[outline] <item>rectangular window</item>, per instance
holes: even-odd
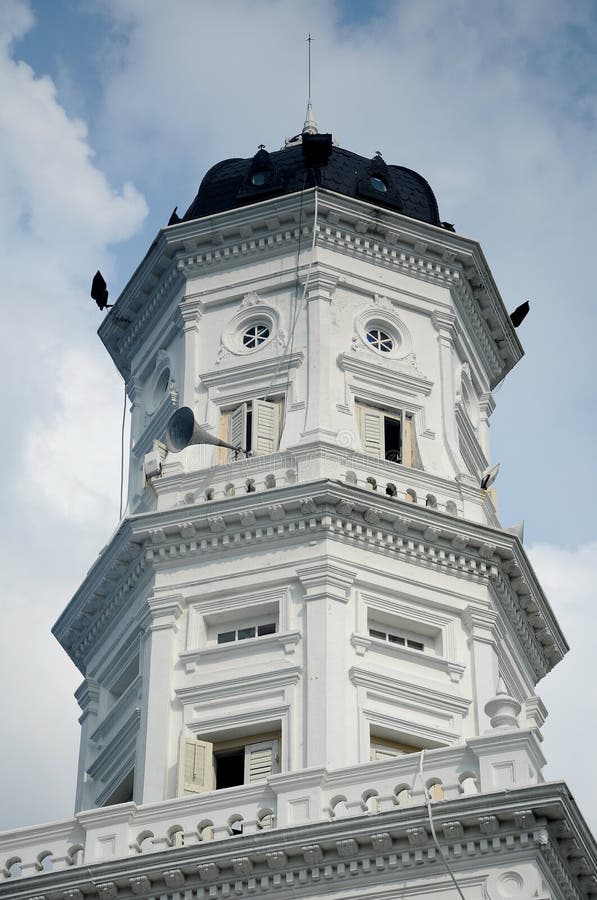
[[[262,740],[257,736],[215,743],[184,736],[181,741],[179,768],[179,795],[224,789],[230,787],[259,782],[265,780],[269,775],[279,771],[279,753],[280,739],[278,731],[277,736]]]
[[[217,637],[217,643],[220,644],[238,641],[247,639],[276,633],[277,627],[275,622],[265,623],[265,624],[246,626],[233,630],[229,630],[222,632],[218,632]]]
[[[415,438],[413,414],[402,410],[384,410],[367,406],[361,403],[357,402],[356,406],[359,430],[364,452],[369,455],[373,455],[383,459],[413,467],[420,467]]]
[[[370,742],[370,761],[384,760],[399,757],[407,754],[420,752],[421,747],[413,745],[371,735]]]
[[[369,636],[395,644],[408,647],[410,649],[421,651],[424,651],[425,647],[423,642],[418,640],[412,639],[392,631],[383,631],[377,628],[369,627]]]
[[[257,399],[245,402],[233,409],[223,411],[220,433],[220,437],[254,456],[270,455],[278,450],[283,416],[283,398],[268,398],[267,400]],[[235,452],[222,448],[220,454],[220,463],[225,463],[235,458]]]

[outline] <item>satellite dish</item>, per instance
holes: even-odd
[[[196,421],[192,410],[188,407],[182,407],[172,414],[168,422],[166,430],[165,442],[169,452],[179,452],[189,446],[197,444],[209,444],[228,448],[237,452],[242,452],[242,448],[235,446],[216,437],[199,425]]]

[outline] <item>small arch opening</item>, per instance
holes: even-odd
[[[376,491],[377,489],[377,483],[376,479],[370,476],[366,478],[366,485],[369,490]]]
[[[272,810],[268,808],[258,811],[257,822],[257,828],[261,830],[266,830],[274,828],[274,814]]]
[[[438,779],[429,780],[426,784],[426,789],[430,799],[433,801],[440,801],[444,799],[444,790],[441,781]]]
[[[174,847],[179,847],[184,846],[184,831],[182,826],[178,825],[174,825],[169,828],[167,832],[167,838],[169,846]]]
[[[396,497],[397,495],[397,489],[396,485],[392,483],[388,483],[386,486],[385,492],[388,496],[392,497]]]
[[[238,835],[243,833],[244,822],[242,815],[236,814],[228,818],[228,830],[230,835]]]
[[[54,859],[53,855],[51,851],[44,851],[38,855],[36,868],[40,871],[48,872],[53,870],[54,866]]]
[[[345,803],[346,805],[346,797],[343,795],[337,795],[331,799],[329,804],[331,812],[333,817],[341,817],[345,814],[346,810]]]
[[[224,492],[225,496],[230,497],[235,496],[235,487],[233,483],[230,483],[226,485]]]
[[[409,784],[399,784],[394,790],[395,803],[399,806],[408,806],[411,802],[411,790]]]
[[[448,500],[446,504],[446,512],[451,515],[456,517],[457,513],[457,510],[456,503],[452,500]]]
[[[473,773],[468,772],[462,774],[459,778],[460,786],[460,790],[463,795],[470,795],[478,793],[478,789],[477,780]]]
[[[417,495],[414,489],[407,489],[405,493],[405,497],[406,501],[417,505]]]
[[[197,833],[200,841],[203,842],[210,841],[213,839],[214,833],[213,834],[214,825],[212,821],[208,819],[200,821],[197,827]]]
[[[251,478],[250,478],[245,482],[246,492],[247,493],[256,492],[255,480]]]
[[[205,492],[205,499],[206,501],[210,501],[214,499],[214,489],[212,488],[207,488]]]
[[[144,830],[137,836],[136,843],[140,853],[147,852],[153,848],[153,843],[154,833],[150,830]]]
[[[345,479],[348,484],[357,484],[357,477],[355,472],[349,469],[346,473]]]
[[[71,847],[67,852],[66,856],[67,864],[70,866],[74,866],[82,864],[83,860],[84,849],[82,845],[78,844]]]
[[[379,796],[377,791],[373,789],[365,791],[362,795],[362,801],[366,808],[369,814],[375,814],[379,812]]]
[[[436,497],[432,494],[427,494],[425,503],[426,507],[432,508],[433,509],[437,509],[437,501]]]
[[[270,474],[266,475],[265,480],[265,485],[267,489],[275,488],[276,486],[276,479],[275,475],[270,473]]]
[[[8,860],[6,864],[6,869],[8,873],[8,878],[18,878],[22,876],[22,861],[20,857],[13,857]]]

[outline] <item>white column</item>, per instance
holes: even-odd
[[[443,432],[446,450],[454,468],[454,475],[467,471],[459,450],[455,411],[455,389],[453,367],[454,339],[454,329],[456,318],[453,313],[445,311],[440,312],[436,310],[432,315],[432,323],[438,334],[437,338],[439,351],[441,400],[442,406],[442,418]]]
[[[495,408],[495,402],[491,393],[487,392],[482,394],[479,399],[480,416],[479,425],[479,442],[488,461],[490,460],[489,421],[489,419]]]
[[[335,437],[336,433],[332,427],[333,385],[331,368],[337,364],[330,354],[329,340],[332,329],[331,305],[333,294],[338,283],[338,277],[321,274],[315,266],[310,276],[307,294],[308,369],[307,376],[307,395],[304,431],[301,436],[305,440],[326,440]]]
[[[142,648],[142,663],[143,685],[141,717],[135,774],[134,799],[138,804],[167,800],[167,783],[168,767],[171,762],[168,757],[171,720],[172,681],[176,647],[176,635],[179,629],[178,620],[182,612],[182,597],[175,596],[164,598],[149,597],[140,624],[145,626]]]
[[[141,466],[142,462],[133,451],[135,444],[141,436],[144,430],[145,411],[142,396],[142,383],[139,378],[133,377],[127,382],[126,389],[128,397],[131,402],[130,413],[130,442],[127,503],[127,509],[133,498],[143,490],[143,474]]]
[[[499,673],[498,659],[496,646],[497,640],[496,630],[497,622],[497,614],[489,609],[469,606],[464,610],[463,623],[467,633],[470,653],[473,694],[473,707],[476,735],[483,735],[490,727],[490,721],[485,709],[486,703],[495,696]]]
[[[357,722],[356,701],[351,705],[347,702],[352,689],[347,672],[347,655],[349,628],[347,605],[355,573],[324,561],[298,570],[297,575],[304,589],[305,611],[305,628],[303,637],[305,642],[305,704],[303,745],[304,749],[304,766],[326,766],[337,768],[356,761]],[[347,735],[352,735],[355,743],[354,758],[347,758]]]
[[[77,690],[75,696],[82,710],[82,714],[79,719],[81,727],[75,807],[75,812],[90,808],[94,805],[93,785],[88,782],[87,770],[92,762],[91,756],[90,737],[97,725],[97,718],[100,690],[98,682],[88,677]]]

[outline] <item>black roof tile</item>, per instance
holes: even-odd
[[[260,177],[255,177],[256,171],[263,172],[264,165],[255,165],[255,157],[247,159],[233,158],[217,163],[205,175],[195,198],[183,217],[183,222],[211,215],[272,197],[296,192],[315,185],[315,173],[305,168],[301,145],[267,154],[271,167]],[[318,171],[318,181],[320,186],[345,195],[362,199],[387,208],[393,209],[405,215],[441,227],[436,199],[427,181],[417,173],[402,166],[386,165],[379,156],[370,159],[334,146],[327,166]],[[371,181],[372,176],[380,177],[388,190],[376,190]],[[266,154],[261,149],[257,155],[260,163],[265,160]]]

